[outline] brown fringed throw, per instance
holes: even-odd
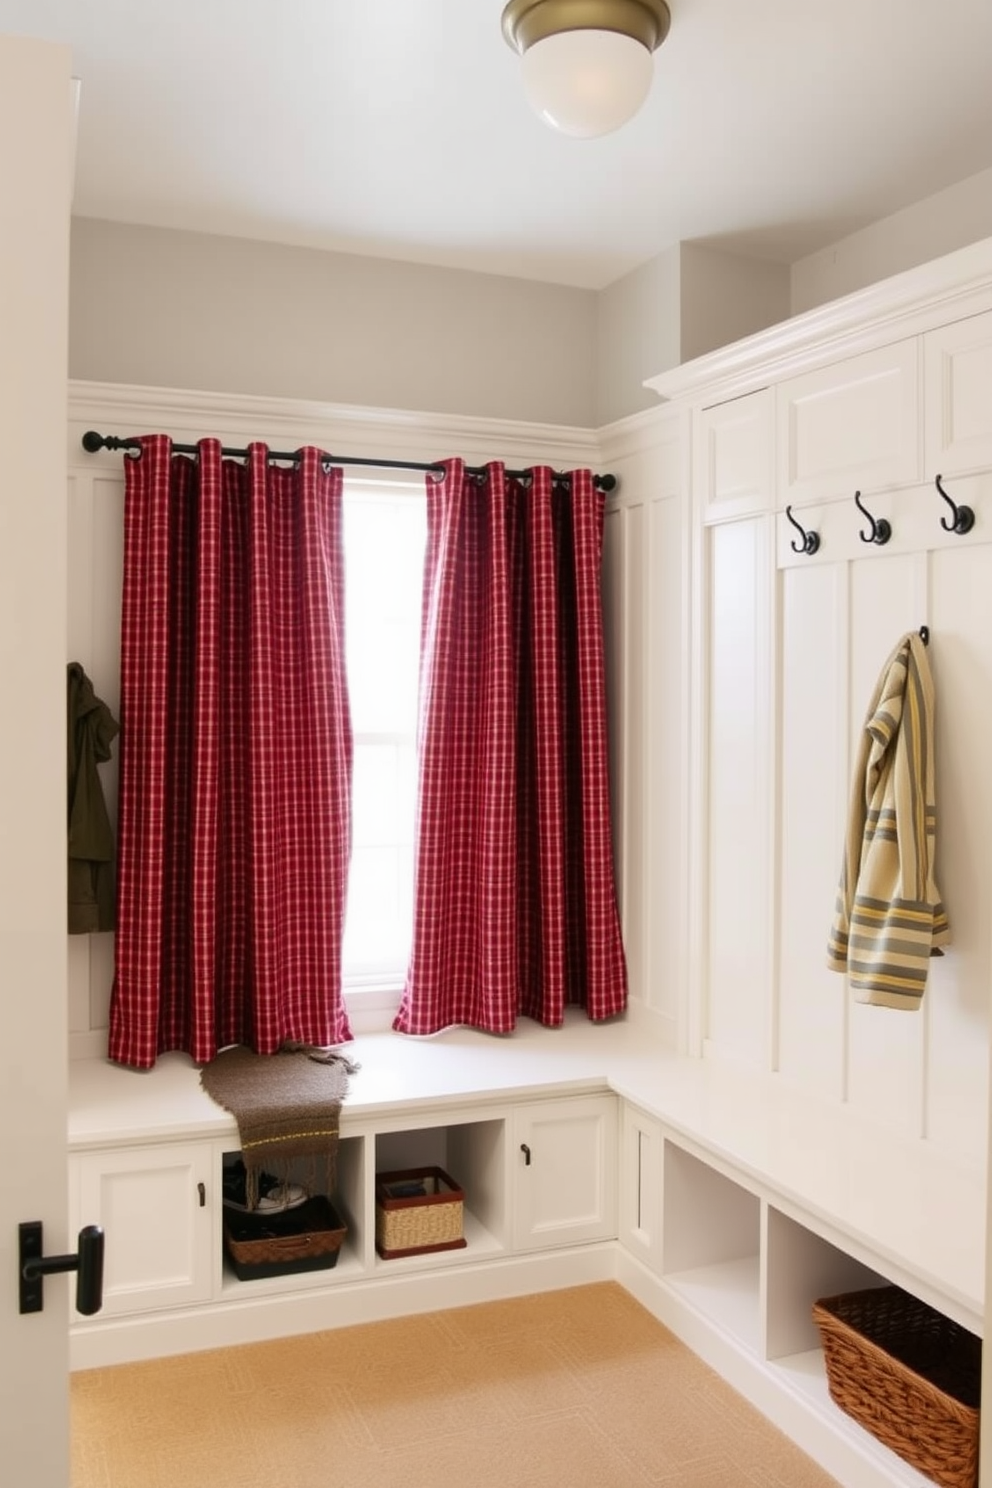
[[[288,1184],[293,1163],[302,1158],[308,1160],[305,1175],[311,1192],[315,1188],[319,1161],[323,1158],[328,1194],[334,1193],[341,1103],[347,1094],[347,1078],[360,1067],[341,1053],[288,1044],[275,1055],[258,1055],[241,1045],[225,1049],[201,1069],[201,1086],[215,1101],[234,1116],[238,1124],[247,1180],[247,1203],[250,1210],[258,1206],[260,1176],[263,1171]]]

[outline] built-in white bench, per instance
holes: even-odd
[[[985,1198],[984,1173],[764,1076],[665,1050],[646,1013],[600,1027],[573,1013],[562,1030],[545,1030],[525,1020],[510,1040],[457,1029],[431,1039],[409,1039],[387,1032],[360,1036],[348,1050],[361,1063],[342,1113],[337,1199],[350,1231],[335,1269],[241,1283],[223,1266],[220,1185],[223,1155],[237,1149],[237,1125],[200,1088],[198,1072],[184,1055],[166,1056],[151,1073],[137,1074],[95,1059],[71,1064],[69,1147],[74,1221],[105,1224],[108,1250],[106,1303],[101,1315],[72,1325],[72,1359],[77,1368],[299,1332],[597,1280],[617,1279],[850,1488],[924,1482],[830,1403],[810,1307],[816,1296],[893,1280],[978,1334],[983,1327]],[[374,1249],[374,1172],[428,1163],[445,1167],[465,1190],[466,1249],[398,1260],[380,1259]]]

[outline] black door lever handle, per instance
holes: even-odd
[[[43,1280],[46,1275],[77,1271],[76,1308],[82,1315],[93,1315],[102,1307],[102,1295],[105,1240],[104,1231],[97,1225],[88,1226],[79,1231],[78,1242],[79,1248],[77,1254],[43,1257],[43,1228],[41,1222],[27,1222],[19,1224],[19,1269],[20,1309],[21,1314],[43,1310]]]

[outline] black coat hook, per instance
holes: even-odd
[[[814,555],[820,547],[820,537],[816,531],[806,531],[800,524],[793,515],[791,506],[786,505],[785,514],[787,518],[800,535],[801,542],[792,541],[790,545],[793,552]]]
[[[861,501],[861,492],[856,490],[854,500],[858,508],[871,524],[870,532],[861,531],[859,535],[862,542],[875,544],[880,546],[886,544],[892,536],[892,530],[891,525],[886,518],[875,519]]]
[[[950,521],[941,516],[940,525],[946,531],[963,535],[972,530],[975,520],[975,515],[973,509],[966,505],[957,505],[944,489],[942,483],[942,478],[939,473],[935,479],[936,488],[938,492],[951,509],[952,517]]]

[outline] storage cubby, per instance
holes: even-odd
[[[344,1137],[339,1140],[336,1161],[336,1181],[328,1197],[347,1229],[336,1264],[318,1272],[308,1271],[277,1277],[262,1277],[245,1281],[237,1278],[225,1252],[222,1285],[223,1294],[238,1294],[244,1291],[291,1291],[298,1288],[352,1280],[363,1273],[365,1265],[366,1235],[364,1213],[365,1141],[360,1137]],[[316,1164],[316,1182],[311,1182],[311,1166],[307,1159],[299,1159],[289,1168],[289,1182],[298,1182],[317,1193],[325,1192],[324,1164],[319,1158]],[[237,1151],[224,1152],[224,1162],[239,1156]]]
[[[459,1258],[471,1259],[500,1252],[507,1243],[507,1191],[505,1120],[496,1119],[375,1133],[374,1138],[374,1173],[428,1167],[442,1168],[464,1192],[464,1233],[467,1243],[464,1250],[439,1252],[422,1256],[388,1259],[373,1255],[373,1266],[390,1270],[407,1266],[457,1263]]]
[[[931,1481],[890,1452],[878,1439],[841,1410],[830,1397],[820,1335],[811,1315],[813,1303],[822,1298],[889,1285],[889,1279],[773,1207],[768,1206],[765,1254],[766,1292],[766,1359],[790,1393],[803,1399],[866,1458],[874,1463],[892,1481],[913,1488],[923,1488]]]
[[[812,1303],[822,1298],[888,1284],[889,1280],[773,1207],[768,1206],[765,1257],[767,1301],[765,1354],[768,1359],[786,1365],[789,1359],[813,1351],[820,1354],[819,1334],[812,1317]]]
[[[664,1143],[662,1262],[664,1281],[691,1305],[757,1353],[761,1345],[760,1288],[761,1203],[757,1196],[668,1139]]]

